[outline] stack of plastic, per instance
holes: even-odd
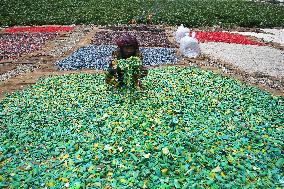
[[[197,58],[200,53],[200,49],[198,41],[195,36],[196,36],[195,32],[192,32],[191,36],[188,34],[190,34],[190,30],[182,25],[181,26],[180,25],[175,33],[175,36],[176,42],[180,44],[180,50],[183,56],[190,58]]]
[[[180,40],[187,35],[185,34],[190,32],[190,30],[182,25],[180,26],[179,26],[177,30],[174,34],[175,34],[175,39],[177,43],[180,43]]]

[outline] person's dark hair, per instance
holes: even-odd
[[[139,47],[139,44],[136,38],[137,37],[135,37],[132,35],[128,33],[126,33],[122,35],[116,42],[116,43],[119,48],[122,48],[128,46],[132,46],[136,49],[140,48]]]

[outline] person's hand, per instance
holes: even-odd
[[[115,69],[116,71],[117,67],[117,60],[113,60],[110,64],[111,68]]]

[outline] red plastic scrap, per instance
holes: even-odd
[[[263,46],[266,44],[259,42],[250,40],[249,38],[243,35],[239,34],[232,33],[226,32],[206,32],[198,31],[200,32],[196,32],[196,38],[201,42],[218,42],[231,43],[247,45],[254,45]]]
[[[12,27],[4,29],[4,32],[12,33],[23,32],[52,32],[50,33],[57,32],[68,32],[73,30],[74,28],[74,26],[25,26],[23,27]]]

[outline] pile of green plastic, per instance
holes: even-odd
[[[127,87],[129,87],[133,88],[137,85],[136,81],[137,80],[139,79],[139,75],[142,75],[141,71],[142,63],[142,62],[139,57],[129,57],[131,58],[117,60],[119,61],[117,65],[119,69],[123,72],[123,81]]]
[[[145,90],[131,93],[106,90],[107,86],[104,82],[104,75],[94,75],[86,74],[59,76],[43,79],[28,89],[9,96],[0,102],[0,186],[11,188],[41,188],[45,187],[60,188],[64,186],[75,188],[186,188],[194,187],[206,188],[274,188],[283,186],[283,151],[284,99],[225,77],[195,68],[185,68],[169,67],[162,69],[151,70],[143,82]]]

